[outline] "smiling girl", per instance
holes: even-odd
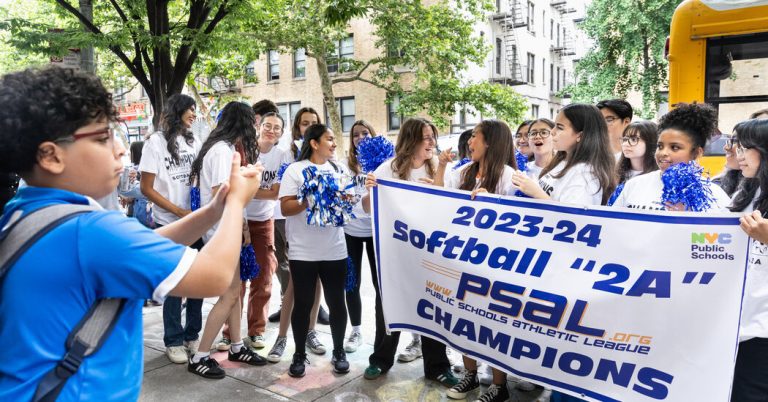
[[[659,125],[660,132],[654,157],[660,170],[638,176],[628,181],[613,206],[642,209],[659,210],[669,209],[673,210],[684,209],[682,205],[668,206],[663,205],[661,201],[663,190],[662,174],[672,165],[680,163],[687,163],[696,159],[702,155],[707,141],[715,130],[717,120],[715,110],[709,106],[701,104],[683,104],[668,113],[661,118]],[[707,180],[704,184],[709,187],[713,195],[714,202],[708,210],[725,210],[731,200],[722,189]]]

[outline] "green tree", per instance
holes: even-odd
[[[339,139],[343,136],[333,85],[347,82],[360,81],[387,91],[389,102],[396,96],[400,98],[400,112],[407,115],[425,111],[438,125],[447,125],[447,117],[453,115],[457,105],[470,106],[485,116],[495,116],[512,121],[520,119],[526,107],[521,97],[510,88],[486,82],[466,82],[461,75],[469,63],[483,64],[489,49],[480,37],[473,36],[473,24],[484,17],[491,4],[487,0],[437,1],[427,3],[419,0],[318,0],[311,3],[298,0],[279,0],[271,3],[274,8],[268,14],[276,18],[270,25],[274,32],[266,39],[271,47],[291,51],[304,48],[308,57],[314,58],[318,68],[325,105],[329,113],[331,126]],[[382,52],[369,60],[339,59],[335,44],[347,35],[347,27],[353,18],[363,18],[372,26],[377,48]],[[339,66],[336,74],[329,72],[328,65]]]
[[[642,107],[638,114],[647,118],[653,116],[660,101],[659,90],[667,85],[667,63],[663,56],[665,41],[669,33],[671,19],[679,0],[594,0],[589,7],[584,21],[580,26],[594,42],[594,46],[575,66],[574,83],[563,91],[572,94],[575,101],[593,103],[601,99],[618,97],[623,98],[633,89],[642,94]]]
[[[39,0],[38,14],[53,11],[54,17],[31,19],[16,15],[3,21],[3,26],[11,33],[13,46],[25,53],[42,54],[60,54],[68,48],[78,48],[90,45],[101,51],[100,60],[108,69],[99,69],[100,74],[124,75],[125,70],[143,86],[155,111],[155,119],[159,118],[165,99],[171,95],[181,92],[193,68],[203,71],[231,74],[236,60],[231,63],[205,63],[206,58],[220,59],[226,55],[238,54],[239,60],[254,60],[262,47],[256,38],[242,29],[259,25],[249,20],[260,15],[261,2],[254,0],[189,0],[182,2],[172,2],[168,0],[114,0],[94,2],[93,20],[89,21],[78,9],[78,0]],[[116,68],[118,61],[124,68]],[[239,69],[243,73],[244,62]],[[222,68],[214,68],[215,64]]]

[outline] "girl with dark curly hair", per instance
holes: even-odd
[[[656,148],[655,157],[659,170],[638,176],[627,182],[613,206],[643,209],[660,210],[676,210],[685,208],[681,205],[671,206],[661,204],[663,188],[662,175],[670,166],[680,163],[687,163],[696,159],[703,155],[705,145],[715,130],[717,121],[716,112],[712,107],[702,104],[681,104],[662,117],[659,124],[659,135]],[[730,202],[728,195],[719,187],[708,181],[706,185],[711,189],[715,201],[709,210],[724,210]]]
[[[187,95],[178,94],[170,97],[161,117],[160,130],[153,133],[146,139],[139,168],[141,193],[153,204],[152,217],[157,227],[165,226],[190,213],[190,197],[189,174],[200,145],[191,133],[190,128],[195,119],[195,101]],[[163,305],[164,343],[166,347],[166,354],[170,361],[179,364],[186,363],[188,349],[193,349],[202,326],[202,299],[188,299],[186,309],[186,324],[182,328],[181,319],[181,298],[169,297]],[[197,242],[192,246],[198,249],[203,246],[201,242]]]

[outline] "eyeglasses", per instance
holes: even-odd
[[[622,137],[621,140],[622,144],[626,143],[630,146],[634,146],[638,144],[641,137],[637,136],[625,136],[627,137]]]
[[[528,133],[528,137],[531,138],[537,137],[537,136],[543,139],[548,137],[552,134],[550,130],[533,130]]]
[[[608,124],[612,124],[615,121],[619,120],[619,118],[614,116],[608,116],[604,118],[606,123]]]
[[[274,125],[274,126],[268,123],[264,123],[261,127],[267,131],[271,131],[275,133],[282,133],[283,129],[284,128],[279,125]]]
[[[517,133],[513,136],[515,140],[526,139],[528,138],[530,133],[528,134],[521,133]]]
[[[738,144],[738,140],[735,134],[731,136],[723,136],[725,140],[724,147],[727,150],[731,150],[734,146]]]
[[[743,147],[740,143],[736,142],[733,145],[734,148],[737,155],[738,156],[742,156],[745,154],[746,150],[753,149],[750,147]]]
[[[93,136],[104,135],[109,135],[110,139],[114,139],[113,129],[108,126],[104,128],[96,131],[81,133],[75,133],[70,136],[72,137],[66,137],[60,138],[54,141],[54,143],[65,142],[73,142],[80,139],[89,137]]]

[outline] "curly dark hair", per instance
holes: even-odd
[[[113,104],[111,95],[96,76],[58,67],[48,67],[40,69],[30,69],[8,74],[0,78],[0,171],[24,174],[30,172],[37,162],[38,148],[42,143],[70,136],[78,129],[95,121],[105,119],[109,122],[117,121],[118,116]]]
[[[167,143],[167,149],[172,158],[175,163],[179,163],[178,145],[176,139],[180,135],[188,145],[192,145],[194,141],[194,135],[184,124],[182,120],[183,114],[192,107],[196,105],[194,99],[187,95],[181,94],[175,94],[168,98],[161,117],[159,126]]]
[[[659,124],[659,133],[669,129],[679,130],[687,134],[693,142],[695,148],[699,147],[704,148],[708,140],[710,139],[717,128],[717,112],[713,107],[705,104],[691,103],[692,104],[681,103],[676,105],[673,110],[661,117]]]

